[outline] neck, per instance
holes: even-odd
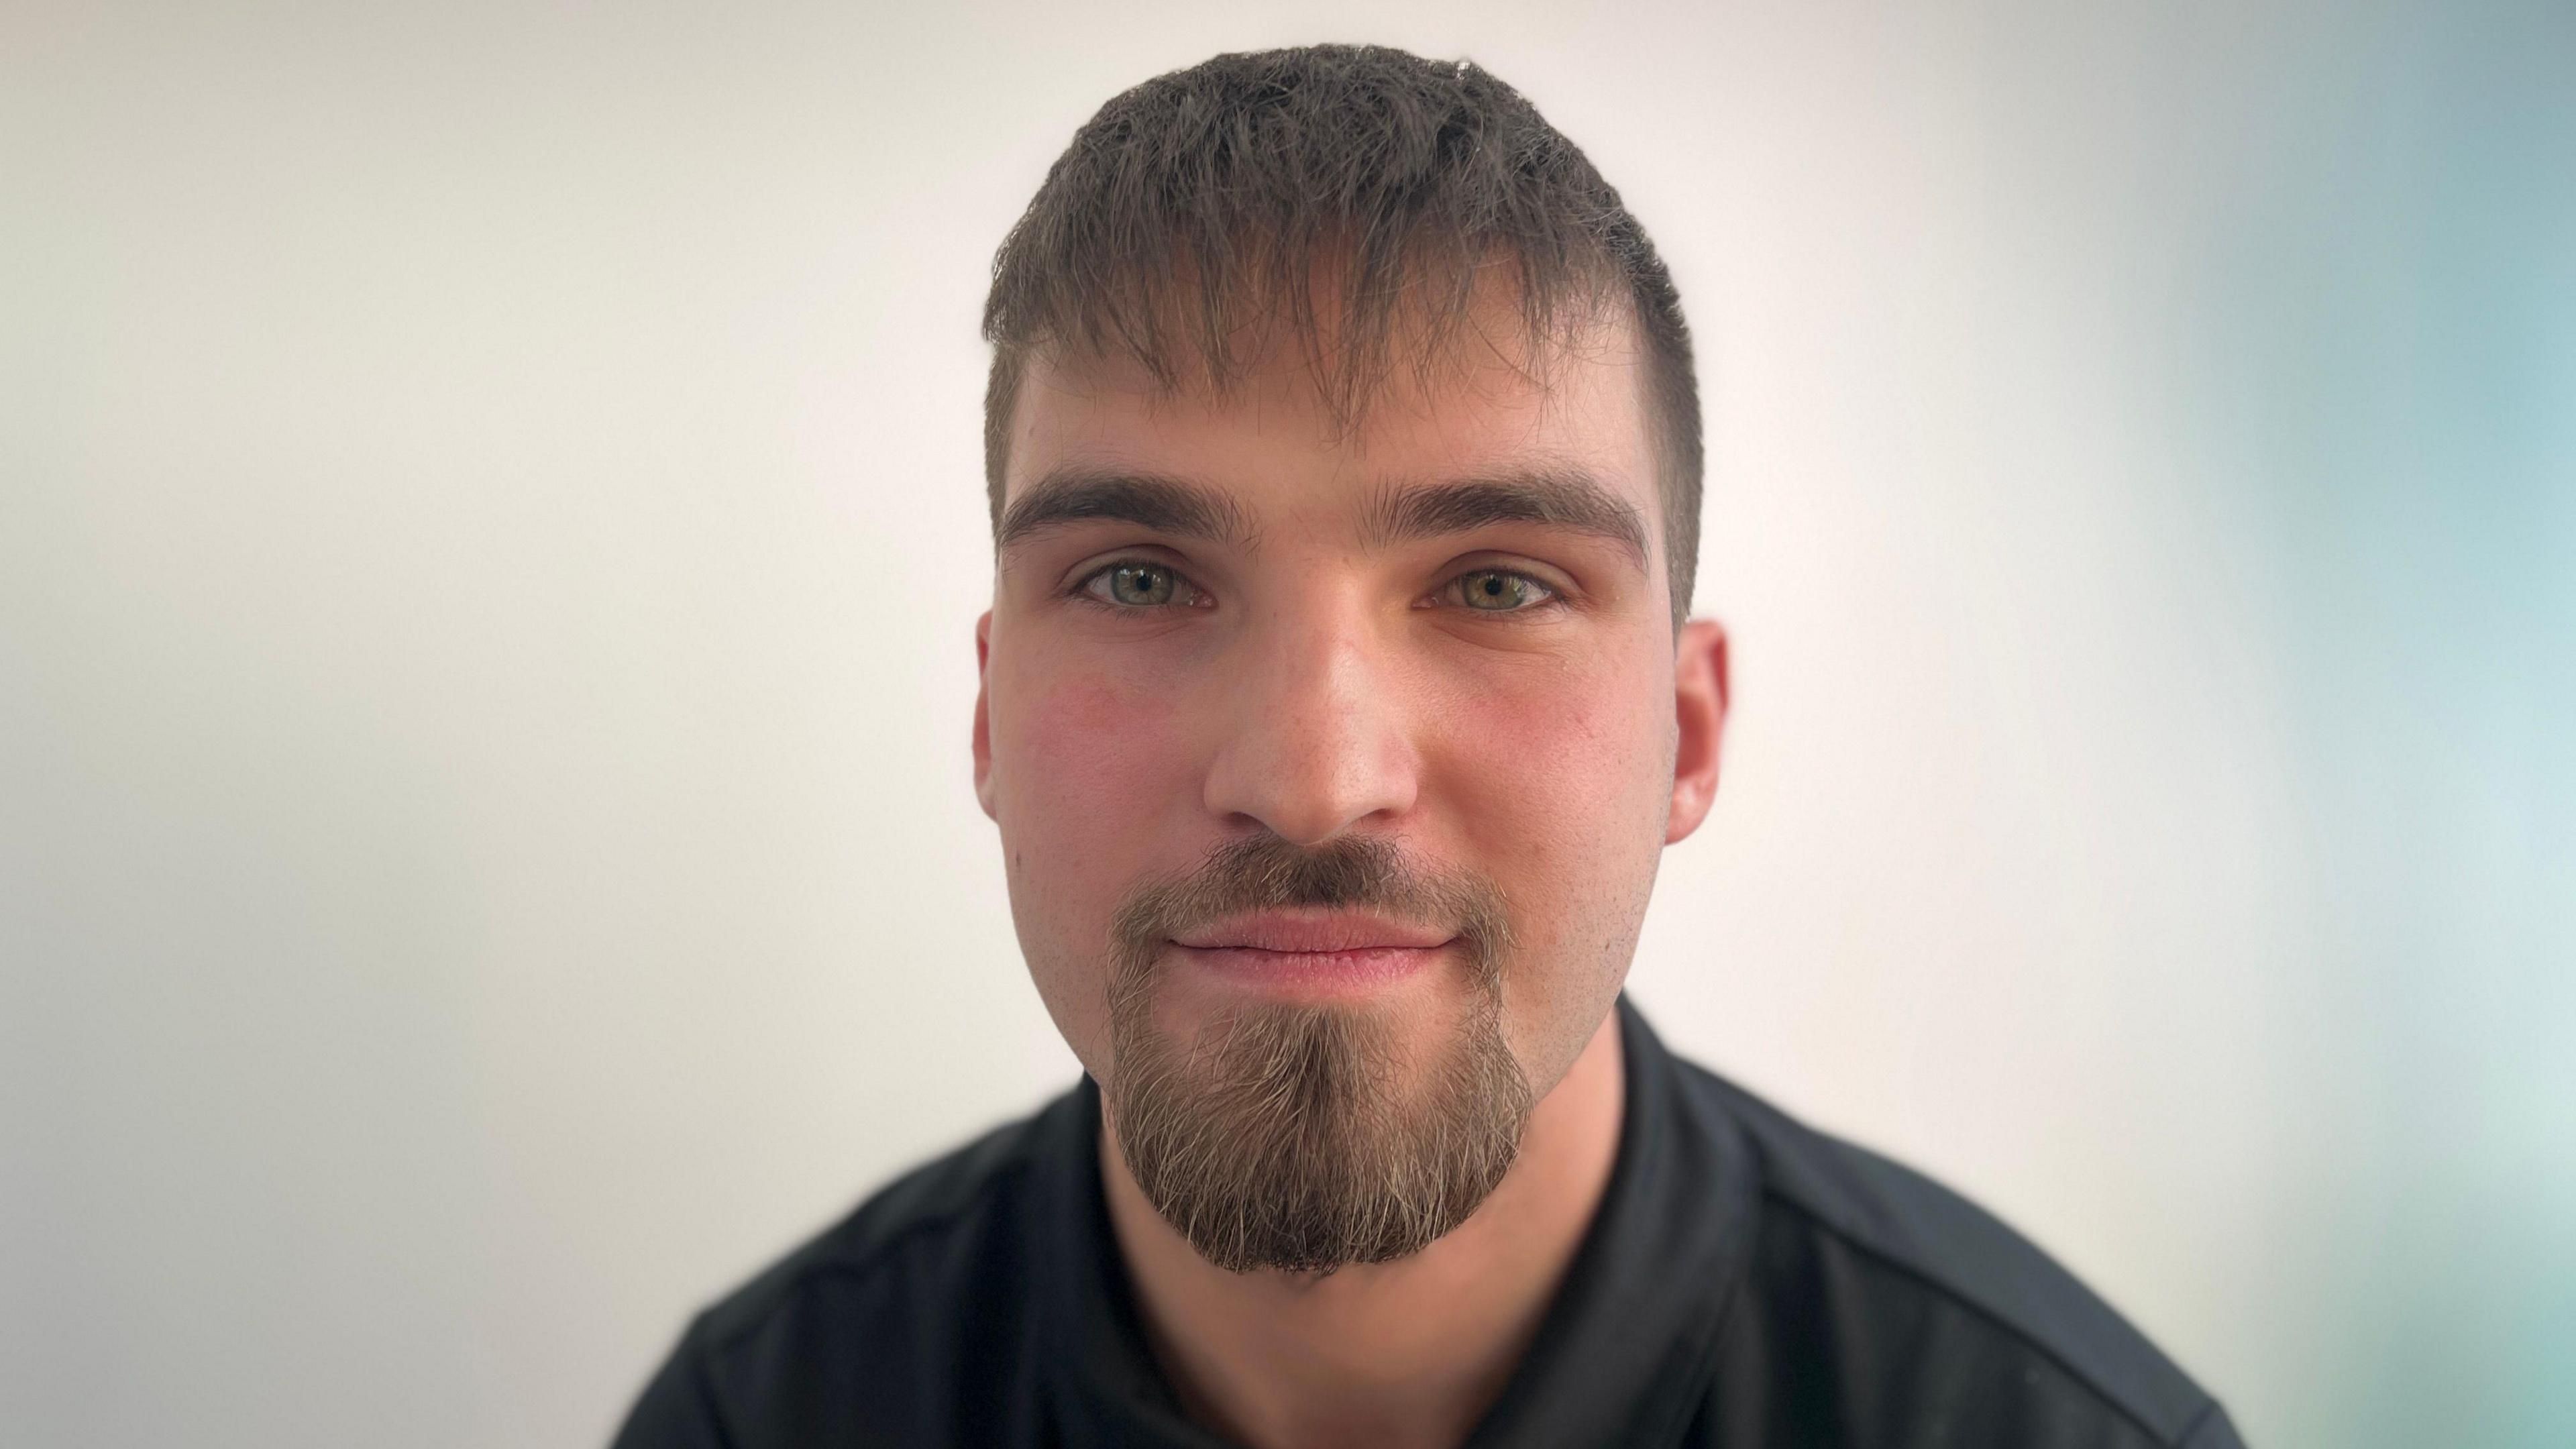
[[[1103,1132],[1103,1176],[1111,1222],[1146,1321],[1150,1347],[1190,1414],[1254,1449],[1297,1449],[1326,1444],[1372,1449],[1455,1449],[1494,1400],[1528,1347],[1608,1185],[1621,1128],[1623,1071],[1617,1014],[1608,1015],[1569,1071],[1533,1109],[1512,1170],[1467,1221],[1420,1253],[1392,1263],[1349,1267],[1319,1278],[1270,1272],[1234,1274],[1212,1267],[1154,1211],[1126,1167],[1112,1132]]]

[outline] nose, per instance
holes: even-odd
[[[1419,761],[1407,729],[1401,664],[1388,633],[1358,609],[1315,608],[1274,615],[1236,641],[1221,738],[1205,780],[1205,806],[1228,820],[1248,820],[1295,844],[1312,846],[1375,817],[1400,817],[1416,802]]]

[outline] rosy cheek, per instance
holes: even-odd
[[[1466,859],[1493,873],[1507,892],[1530,908],[1523,925],[1543,949],[1561,931],[1589,934],[1585,921],[1634,889],[1626,878],[1654,858],[1661,841],[1661,802],[1670,788],[1664,765],[1669,698],[1658,709],[1638,681],[1654,677],[1653,660],[1598,661],[1493,673],[1442,713],[1444,739],[1425,757],[1441,761],[1439,792],[1452,806]]]
[[[1186,788],[1186,752],[1179,748],[1179,712],[1170,699],[1087,672],[1029,680],[1029,688],[1008,704],[1008,718],[995,720],[997,765],[1003,772],[1006,819],[1016,848],[1046,849],[1055,858],[1050,873],[1098,874],[1125,885],[1147,863],[1131,857],[1169,827],[1172,806],[1192,795]]]
[[[1622,787],[1660,752],[1659,716],[1646,709],[1637,686],[1642,672],[1597,658],[1578,664],[1550,660],[1539,667],[1494,671],[1477,681],[1449,713],[1453,748],[1476,761],[1475,776],[1489,783],[1497,807],[1512,801],[1590,801],[1578,814],[1618,809],[1618,801],[1601,797],[1605,787]]]

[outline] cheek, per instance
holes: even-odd
[[[1106,917],[1117,896],[1146,871],[1171,864],[1155,851],[1174,829],[1171,808],[1187,799],[1188,770],[1172,699],[1087,673],[1040,675],[1022,680],[1019,688],[995,691],[992,722],[997,814],[1016,889],[1028,888],[1028,903],[1048,913]]]
[[[1652,658],[1631,661],[1603,660],[1488,678],[1447,712],[1437,751],[1437,794],[1454,818],[1461,857],[1493,876],[1515,903],[1516,924],[1533,959],[1557,962],[1576,973],[1567,985],[1624,968],[1659,860],[1670,796],[1672,711],[1668,691],[1658,692]]]
[[[1662,810],[1669,798],[1672,709],[1668,698],[1654,697],[1636,672],[1606,660],[1590,665],[1564,664],[1486,677],[1453,701],[1440,751],[1456,768],[1452,779],[1471,812],[1518,823],[1511,835],[1538,843],[1548,837],[1572,835],[1567,845],[1594,850],[1630,833],[1660,837]]]
[[[1030,670],[1015,677],[996,676],[990,702],[996,809],[1015,925],[1034,984],[1068,1043],[1094,1074],[1107,1070],[1106,949],[1111,918],[1124,894],[1143,876],[1173,867],[1171,844],[1186,825],[1170,818],[1174,802],[1186,803],[1188,779],[1171,701],[1088,676]]]
[[[1079,815],[1132,813],[1156,778],[1169,771],[1176,731],[1170,701],[1089,677],[1037,680],[1011,718],[1008,734],[1013,750],[1014,788],[1031,811],[1041,816],[1071,812]]]

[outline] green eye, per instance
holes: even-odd
[[[1178,575],[1171,569],[1161,565],[1142,562],[1117,564],[1094,577],[1103,586],[1093,591],[1102,592],[1116,604],[1134,607],[1153,607],[1171,603],[1179,587]]]
[[[1461,576],[1457,582],[1466,606],[1479,611],[1502,612],[1516,611],[1535,601],[1543,589],[1524,576],[1503,570],[1476,570]]]

